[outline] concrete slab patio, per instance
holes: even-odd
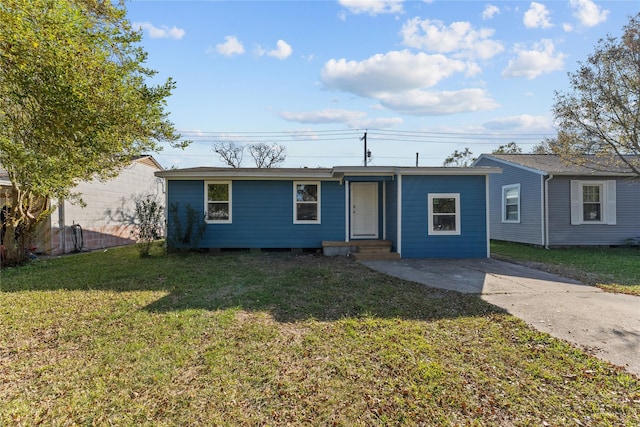
[[[490,259],[443,260],[439,259],[403,259],[391,261],[361,261],[364,265],[386,274],[437,288],[479,295],[483,300],[500,307],[541,331],[570,342],[607,361],[625,368],[630,372],[640,376],[640,297],[608,293],[576,281],[516,264]]]

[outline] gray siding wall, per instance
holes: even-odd
[[[576,176],[578,177],[554,177],[549,183],[549,246],[614,245],[623,245],[626,239],[640,237],[640,182],[618,177],[602,177],[592,178]],[[616,225],[593,224],[571,225],[571,196],[570,183],[572,179],[601,181],[610,180],[616,180]]]
[[[503,172],[499,174],[490,174],[489,178],[490,216],[490,239],[509,241],[539,245],[543,245],[543,213],[541,187],[543,178],[538,174],[499,162],[484,158],[477,163],[478,166],[490,166],[502,168]],[[508,223],[502,222],[502,186],[520,183],[520,223]]]

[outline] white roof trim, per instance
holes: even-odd
[[[253,169],[249,170],[240,168],[225,170],[216,169],[210,170],[204,168],[200,170],[167,170],[156,172],[156,176],[176,180],[221,178],[238,180],[267,179],[272,180],[295,179],[308,180],[312,179],[339,180],[346,176],[383,176],[406,175],[426,176],[431,175],[485,175],[493,173],[501,173],[501,169],[494,167],[403,167],[377,166],[369,167],[359,166],[347,167],[341,166],[336,168],[319,170],[311,169],[303,169],[298,170],[284,169],[280,170],[275,168],[262,170]]]
[[[429,167],[419,168],[413,167],[397,168],[397,173],[403,175],[452,175],[450,176],[459,175],[484,175],[496,173],[501,173],[503,169],[496,167],[478,166],[476,167]]]
[[[239,171],[234,173],[231,171],[179,171],[167,170],[155,173],[157,176],[169,179],[198,179],[221,178],[240,180],[265,179],[277,180],[288,179],[332,179],[334,174],[319,171],[315,173],[292,173],[288,171],[279,173],[251,172],[244,172]]]

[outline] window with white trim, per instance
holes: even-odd
[[[320,223],[320,182],[294,182],[294,203],[293,222],[297,224],[316,224]]]
[[[583,222],[602,222],[603,217],[602,214],[602,200],[603,186],[600,184],[593,185],[583,184],[582,187]]]
[[[213,223],[231,223],[232,218],[231,197],[231,182],[225,181],[216,182],[215,181],[205,182],[206,222]]]
[[[502,222],[509,223],[520,223],[520,184],[514,184],[502,186]]]
[[[460,193],[434,193],[428,195],[428,235],[460,235]]]
[[[616,181],[612,180],[604,181],[587,181],[571,180],[571,225],[596,224],[616,225]]]

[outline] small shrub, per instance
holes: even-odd
[[[169,220],[167,238],[167,248],[170,250],[187,250],[194,249],[203,236],[206,228],[206,224],[204,214],[199,214],[188,202],[185,206],[185,214],[183,218],[179,214],[179,207],[178,203],[171,203],[169,207]]]
[[[135,215],[136,221],[136,228],[133,233],[134,237],[136,238],[138,250],[141,256],[148,256],[153,242],[159,239],[162,235],[163,208],[153,196],[149,195],[142,199],[136,201]]]

